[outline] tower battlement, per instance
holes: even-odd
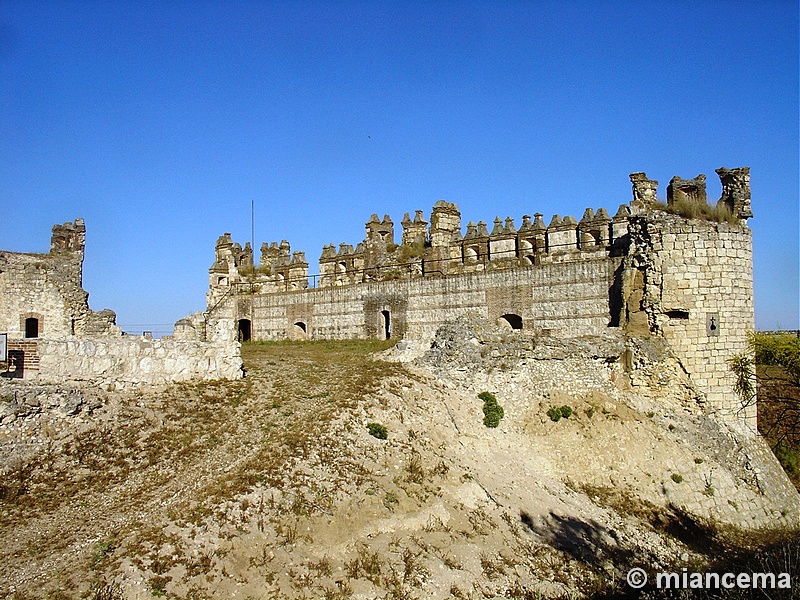
[[[416,210],[414,220],[406,212],[401,222],[402,232],[399,245],[395,243],[394,223],[388,214],[381,219],[374,213],[365,224],[365,239],[355,245],[343,242],[324,246],[319,261],[320,269],[311,286],[321,288],[377,281],[480,272],[592,258],[624,256],[629,245],[628,223],[631,217],[650,211],[678,209],[686,205],[707,206],[705,174],[689,180],[673,176],[667,188],[667,206],[660,204],[656,198],[658,182],[647,178],[644,172],[630,174],[633,196],[630,203],[620,205],[612,218],[605,208],[587,208],[581,217],[553,215],[546,226],[543,214],[523,215],[518,229],[513,216],[495,217],[490,229],[486,221],[468,222],[462,232],[461,214],[456,204],[440,200],[432,208],[429,224],[422,210]],[[216,259],[210,270],[212,291],[243,283],[255,287],[259,293],[275,293],[309,288],[308,263],[303,252],[291,252],[288,240],[262,244],[260,264],[255,266],[249,242],[243,248],[226,233],[219,238],[215,249]],[[750,216],[749,167],[734,169],[718,169],[724,192],[717,204],[744,223]]]

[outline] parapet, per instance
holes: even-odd
[[[314,285],[321,287],[348,285],[377,280],[390,280],[515,268],[548,263],[590,259],[605,256],[622,256],[627,252],[629,218],[650,211],[666,210],[679,213],[686,206],[707,205],[705,175],[701,174],[692,179],[672,177],[667,188],[667,205],[660,203],[657,197],[658,181],[649,179],[645,172],[630,173],[633,197],[629,203],[620,205],[612,218],[605,208],[587,208],[579,221],[573,216],[553,215],[547,226],[541,212],[523,216],[518,230],[512,217],[494,217],[490,231],[485,221],[468,222],[462,235],[460,210],[455,203],[439,200],[433,206],[428,224],[422,210],[416,210],[413,219],[406,212],[400,222],[403,230],[400,245],[394,243],[394,223],[389,215],[372,214],[365,224],[365,239],[355,246],[344,242],[324,246],[320,258],[320,274]],[[212,288],[240,282],[258,285],[257,292],[305,289],[308,285],[308,264],[303,253],[291,253],[288,241],[261,245],[261,263],[257,268],[252,262],[252,251],[247,244],[243,250],[225,234],[217,241],[215,262],[212,268]],[[750,209],[749,167],[716,169],[724,186],[722,196],[717,204],[725,207],[740,220],[752,216]]]
[[[681,202],[696,203],[707,203],[706,185],[705,181],[707,176],[700,174],[692,179],[686,180],[676,176],[671,179],[667,188],[667,202],[668,206]]]
[[[83,254],[85,247],[85,240],[86,230],[84,220],[78,217],[74,222],[67,222],[61,225],[57,224],[53,226],[50,248],[50,254],[79,253]]]
[[[714,171],[719,175],[722,185],[722,195],[717,205],[724,204],[733,215],[740,219],[747,219],[753,216],[751,208],[750,174],[749,167],[742,167],[731,169],[722,167]]]

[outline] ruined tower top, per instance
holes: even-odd
[[[649,179],[644,172],[636,172],[629,175],[632,184],[633,192],[633,200],[632,205],[641,209],[646,209],[657,203],[657,195],[658,181]]]
[[[50,254],[73,253],[83,253],[85,246],[85,234],[86,230],[84,220],[80,218],[76,218],[74,222],[67,222],[62,225],[53,225],[50,249]]]
[[[733,215],[741,219],[747,219],[753,216],[751,208],[750,176],[749,167],[742,167],[731,169],[721,167],[714,171],[719,175],[722,185],[722,193],[719,203],[724,203]]]

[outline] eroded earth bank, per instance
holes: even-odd
[[[0,386],[3,478],[0,487],[0,589],[4,598],[92,598],[96,599],[189,598],[513,598],[610,596],[626,592],[625,574],[633,565],[652,570],[707,569],[721,561],[760,561],[757,545],[788,540],[800,521],[799,497],[765,444],[743,426],[708,415],[677,360],[655,341],[608,338],[555,339],[499,329],[478,321],[462,320],[441,328],[431,349],[374,342],[311,342],[244,345],[245,380],[126,390],[66,389],[25,383]],[[504,410],[498,428],[484,426],[482,392],[490,392]],[[370,434],[370,423],[385,427],[386,440]]]

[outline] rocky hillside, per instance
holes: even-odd
[[[758,544],[790,535],[800,522],[800,499],[766,446],[752,434],[704,415],[700,401],[668,349],[647,340],[625,341],[620,338],[557,340],[495,329],[485,323],[463,320],[441,329],[431,349],[363,342],[252,344],[242,348],[248,377],[242,381],[108,392],[3,384],[0,409],[3,476],[0,489],[0,597],[124,599],[153,598],[523,598],[612,595],[626,592],[625,573],[634,564],[647,570],[700,568],[723,559],[761,560],[750,553]],[[484,425],[486,412],[501,416],[497,428]]]

